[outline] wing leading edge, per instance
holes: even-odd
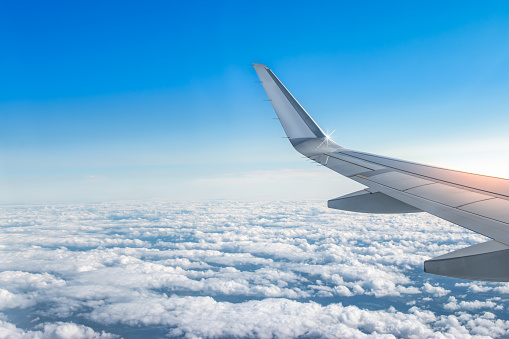
[[[505,179],[440,168],[347,149],[331,141],[269,68],[261,64],[253,64],[255,69],[287,136],[295,149],[306,157],[332,170],[366,186],[366,189],[333,199],[328,202],[329,208],[368,213],[397,213],[426,212],[493,239],[492,241],[476,245],[435,258],[425,262],[425,271],[429,273],[467,279],[497,281],[509,281],[509,267],[506,263],[509,259],[509,192],[509,180]]]

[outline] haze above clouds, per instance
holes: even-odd
[[[0,337],[48,338],[143,337],[151,336],[190,337],[229,337],[233,336],[269,338],[318,337],[379,337],[440,338],[493,337],[509,334],[508,299],[509,288],[506,284],[473,282],[423,274],[422,267],[423,260],[485,240],[481,237],[426,214],[386,216],[358,214],[328,210],[322,202],[280,202],[246,203],[224,201],[200,203],[134,202],[1,208],[0,306],[2,314]]]

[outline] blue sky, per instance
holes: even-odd
[[[244,2],[34,2],[3,2],[0,17],[1,52],[0,57],[0,204],[158,198],[175,200],[220,199],[328,199],[356,188],[346,180],[304,161],[282,137],[283,133],[250,64],[257,61],[270,67],[325,131],[335,130],[334,139],[345,147],[482,173],[509,176],[507,125],[509,121],[509,3],[501,1],[423,2],[270,1]]]

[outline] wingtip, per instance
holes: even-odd
[[[269,68],[265,65],[260,63],[252,63],[253,67],[262,67],[267,69]]]

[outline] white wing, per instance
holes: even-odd
[[[367,189],[328,201],[329,208],[369,213],[407,213],[424,211],[488,237],[493,240],[444,255],[425,262],[425,271],[429,273],[468,279],[496,281],[509,281],[509,180],[505,179],[463,172],[425,165],[346,149],[329,140],[320,128],[289,92],[269,68],[261,64],[253,64],[266,92],[291,143],[298,152],[338,173],[367,186]]]

